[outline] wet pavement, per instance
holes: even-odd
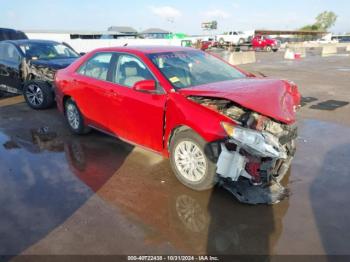
[[[321,67],[316,57],[311,57],[307,60],[294,62],[300,64],[283,63],[278,60],[279,53],[272,58],[266,58],[266,54],[258,54],[260,60],[257,64],[243,66],[253,71],[259,70],[269,75],[286,77],[297,82],[304,96],[315,96],[318,100],[307,103],[299,112],[299,133],[297,154],[288,175],[283,182],[292,192],[289,198],[274,206],[251,206],[240,204],[226,190],[219,188],[204,192],[195,192],[181,185],[172,173],[169,162],[157,155],[97,132],[81,137],[71,135],[62,117],[55,108],[43,111],[33,111],[24,104],[21,97],[0,99],[0,255],[37,254],[260,254],[350,254],[350,212],[349,208],[350,190],[350,134],[349,105],[327,112],[310,108],[312,104],[329,99],[350,100],[349,91],[346,87],[349,73],[335,68],[350,66],[349,57],[329,57]],[[315,89],[318,85],[313,83],[322,82],[321,89],[332,83],[332,92],[327,94]],[[332,71],[323,76],[321,70],[326,68]]]

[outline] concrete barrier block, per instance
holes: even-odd
[[[294,53],[296,54],[300,54],[301,59],[302,58],[305,58],[306,56],[306,51],[305,47],[297,47],[294,49]]]
[[[231,52],[228,62],[231,64],[236,65],[244,64],[255,63],[256,61],[255,51],[249,51],[247,52]]]
[[[287,49],[288,49],[293,52],[294,52],[294,54],[300,54],[298,55],[302,58],[305,58],[306,56],[306,47],[305,43],[301,42],[302,43],[290,43],[287,45]],[[293,58],[291,58],[292,56],[290,52],[289,52],[287,56],[287,57],[291,57],[285,59],[294,59],[294,55],[293,54]]]
[[[347,45],[346,50],[348,52],[350,52],[350,45]]]
[[[284,58],[286,59],[293,60],[295,59],[295,55],[294,51],[289,48],[287,48],[285,52]]]
[[[337,46],[335,45],[326,45],[324,46],[323,47],[322,52],[322,56],[327,56],[335,54],[337,54]]]

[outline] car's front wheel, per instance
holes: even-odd
[[[65,116],[68,124],[72,132],[80,135],[88,133],[90,130],[90,128],[84,125],[84,118],[75,102],[71,99],[68,99],[65,104]]]
[[[272,51],[272,47],[270,46],[266,46],[265,49],[266,52],[271,52]]]
[[[49,83],[42,81],[32,81],[25,83],[23,90],[23,94],[26,102],[31,108],[36,109],[45,109],[51,107],[54,103],[54,94],[51,86]]]
[[[216,179],[216,164],[210,154],[210,150],[206,150],[208,143],[198,135],[191,130],[187,130],[177,133],[171,141],[170,148],[170,159],[172,168],[177,178],[185,185],[195,190],[200,191],[210,189],[215,185]]]

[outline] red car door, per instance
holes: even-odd
[[[122,138],[139,145],[147,147],[156,151],[161,151],[163,146],[163,136],[164,114],[165,106],[167,97],[165,92],[162,89],[158,94],[136,91],[132,88],[135,83],[142,80],[156,80],[152,73],[140,59],[132,55],[126,54],[120,54],[114,70],[113,77],[114,87],[116,95],[112,97],[111,105],[111,109],[109,113],[109,128]]]
[[[110,64],[114,53],[97,53],[81,66],[74,77],[75,90],[79,90],[79,95],[75,96],[79,107],[86,119],[95,127],[108,131],[108,113],[110,109],[109,103],[110,99],[114,94],[114,85],[108,81]]]

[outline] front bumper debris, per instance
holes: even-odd
[[[259,154],[255,154],[242,144],[238,144],[230,138],[221,144],[221,151],[218,158],[217,165],[217,173],[219,177],[219,184],[233,194],[240,202],[250,204],[275,204],[281,201],[288,196],[288,190],[279,183],[288,171],[295,153],[295,133],[287,139],[281,137],[280,149],[284,152],[284,157],[279,157],[273,158],[270,156],[266,156]]]
[[[253,205],[262,204],[276,204],[284,199],[289,196],[289,190],[284,187],[278,183],[274,182],[268,186],[252,186],[248,180],[241,180],[236,182],[228,181],[222,181],[221,179],[220,184],[221,186],[233,194],[240,202]]]

